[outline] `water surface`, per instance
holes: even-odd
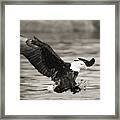
[[[80,83],[81,79],[83,79],[87,81],[87,86],[85,91],[83,90],[78,93],[74,94],[73,94],[69,91],[62,93],[48,92],[50,91],[45,90],[51,83],[50,79],[46,77],[41,74],[35,69],[34,68],[24,56],[20,55],[20,68],[21,66],[20,73],[20,99],[23,100],[96,100],[100,99],[100,40],[98,39],[93,38],[87,39],[83,39],[79,38],[78,34],[70,34],[66,33],[65,35],[58,33],[60,34],[52,34],[52,35],[47,33],[47,34],[25,33],[27,34],[24,33],[25,36],[30,37],[34,35],[35,35],[39,38],[40,38],[45,42],[52,46],[52,47],[55,51],[63,60],[67,62],[71,62],[79,57],[84,57],[82,58],[90,59],[93,57],[95,58],[96,62],[93,66],[86,70],[82,70],[79,75],[76,81],[79,81]]]

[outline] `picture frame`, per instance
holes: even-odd
[[[120,25],[119,23],[120,5],[119,1],[115,0],[111,0],[91,1],[83,1],[79,0],[81,1],[2,1],[1,4],[1,41],[1,57],[0,55],[1,61],[0,67],[1,69],[0,79],[1,81],[0,87],[1,85],[0,94],[0,104],[1,108],[0,117],[2,119],[107,119],[114,119],[119,120],[119,116],[120,110],[119,112],[120,107],[119,102],[120,101],[119,96],[119,29]],[[6,115],[5,112],[5,99],[6,101],[5,94],[5,72],[6,68],[5,61],[5,38],[5,19],[6,21],[5,14],[5,5],[42,5],[114,5],[115,7],[115,114],[113,115],[76,115]]]

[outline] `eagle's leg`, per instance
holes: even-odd
[[[59,78],[59,82],[57,86],[55,87],[54,91],[58,93],[61,93],[66,91],[70,89],[70,85],[69,80],[66,76],[62,76],[60,77]]]
[[[75,81],[78,75],[78,72],[72,71],[70,71],[68,77],[69,75],[70,88],[71,92],[73,92],[73,94],[74,94],[78,92],[82,90],[81,89],[77,83]]]
[[[77,83],[75,81],[75,80],[71,82],[71,92],[73,92],[73,94],[78,93],[80,90],[81,92],[81,89]]]

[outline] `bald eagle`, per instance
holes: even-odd
[[[43,42],[36,37],[34,36],[35,37],[31,39],[25,38],[26,41],[22,41],[22,43],[20,53],[26,57],[29,61],[38,71],[39,72],[45,76],[51,78],[51,79],[54,83],[52,87],[50,87],[51,90],[52,88],[54,92],[61,93],[69,90],[74,94],[80,91],[81,89],[77,83],[75,81],[80,71],[80,69],[86,69],[86,68],[91,66],[95,63],[95,59],[93,58],[89,61],[83,58],[79,58],[71,63],[65,62],[60,58],[48,44]]]

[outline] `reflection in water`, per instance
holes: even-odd
[[[80,74],[76,80],[80,82],[81,79],[83,79],[87,81],[87,86],[85,91],[83,90],[80,92],[76,94],[72,94],[72,93],[68,91],[64,93],[56,93],[50,92],[46,90],[47,86],[51,83],[50,79],[42,75],[36,70],[34,68],[28,61],[25,57],[21,55],[20,57],[21,61],[20,65],[21,69],[20,78],[20,99],[23,100],[35,100],[39,99],[50,100],[48,99],[55,100],[61,100],[59,99],[68,100],[74,100],[72,99],[79,100],[95,100],[100,99],[100,54],[100,48],[99,39],[78,39],[75,35],[74,37],[72,33],[72,38],[76,38],[74,39],[66,39],[65,36],[56,37],[59,35],[54,35],[51,37],[50,38],[51,34],[49,36],[48,32],[47,34],[43,34],[39,35],[40,34],[35,34],[38,38],[42,38],[44,42],[47,42],[63,60],[67,62],[71,62],[79,57],[83,57],[87,59],[91,59],[93,56],[96,60],[96,61],[95,65],[86,70],[82,70]],[[34,34],[27,34],[26,32],[25,36],[30,37]]]

